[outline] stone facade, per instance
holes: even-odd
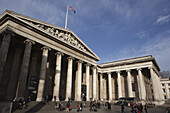
[[[170,78],[161,78],[160,80],[162,88],[163,96],[165,100],[169,100],[170,98]]]
[[[7,10],[0,17],[0,100],[15,100],[20,97],[31,97],[32,100],[41,101],[47,94],[51,100],[55,95],[57,101],[62,100],[66,101],[70,98],[76,101],[81,101],[83,100],[88,101],[91,99],[95,100],[110,101],[118,100],[120,98],[135,98],[138,100],[143,102],[148,101],[153,101],[158,104],[161,104],[163,100],[163,96],[159,78],[159,73],[160,69],[155,60],[152,56],[146,56],[119,61],[100,64],[96,64],[100,59],[86,44],[82,42],[78,36],[68,29],[64,29],[26,16]]]

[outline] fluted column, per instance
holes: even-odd
[[[104,94],[103,89],[103,74],[101,72],[100,77],[100,100],[103,100],[103,92]]]
[[[127,74],[127,78],[128,88],[128,93],[129,97],[133,97],[132,89],[132,85],[131,74],[131,70],[126,70]]]
[[[42,49],[43,51],[41,65],[40,74],[39,81],[38,90],[37,97],[36,101],[42,101],[43,98],[44,88],[46,76],[47,63],[48,55],[48,51],[51,49],[47,47],[43,47]]]
[[[139,80],[140,87],[139,85],[140,88],[141,100],[145,100],[146,98],[146,94],[145,90],[146,92],[144,82],[142,75],[142,71],[141,73],[142,69],[140,67],[138,70],[137,68],[138,72]]]
[[[165,86],[166,96],[168,100],[170,98],[169,93],[170,91],[168,87],[168,83],[165,83]]]
[[[154,100],[159,100],[159,91],[157,85],[158,84],[159,84],[156,79],[154,72],[153,67],[149,67],[151,76],[152,86],[153,92]]]
[[[97,85],[96,80],[96,66],[94,66],[93,69],[93,99],[96,100],[96,90],[97,92],[96,87],[96,83]]]
[[[24,54],[22,61],[21,69],[20,73],[19,78],[17,89],[17,93],[16,97],[25,97],[26,95],[27,90],[26,85],[28,73],[30,58],[31,54],[32,44],[36,43],[32,41],[27,39],[27,40],[24,41],[25,45],[26,43],[25,47]]]
[[[112,84],[111,77],[111,73],[107,73],[108,75],[108,83],[109,89],[108,87],[109,91],[109,100],[112,100]]]
[[[55,76],[54,85],[55,83],[53,91],[53,96],[56,96],[56,101],[59,101],[59,95],[60,83],[61,69],[61,65],[62,55],[65,55],[63,53],[59,52],[58,52],[54,55],[56,55],[56,65]]]
[[[76,97],[75,100],[77,101],[81,101],[82,100],[81,97],[81,87],[82,83],[81,85],[82,79],[82,63],[84,63],[80,60],[76,63],[78,63],[78,70],[77,83],[77,92],[74,93],[76,93]]]
[[[120,71],[117,71],[117,76],[118,88],[118,98],[121,98],[122,96],[122,91],[121,78]]]
[[[68,101],[68,98],[71,98],[72,84],[72,73],[73,59],[75,58],[71,57],[68,57],[68,63],[67,76],[66,90],[66,96],[65,101]]]
[[[3,72],[6,60],[9,48],[11,39],[11,34],[9,32],[5,32],[3,36],[3,37],[0,49],[0,84],[2,79],[3,73]]]
[[[89,82],[90,68],[90,64],[86,64],[86,101],[87,101],[91,100],[89,99],[89,95],[90,89]]]

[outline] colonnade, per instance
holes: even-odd
[[[89,101],[90,95],[89,90],[90,92],[90,85],[89,81],[90,69],[92,68],[93,87],[91,88],[93,89],[92,94],[93,99],[96,99],[96,75],[96,69],[97,69],[96,65],[93,65],[85,62],[81,60],[79,60],[75,63],[77,63],[77,69],[76,82],[75,88],[77,89],[75,93],[75,100],[77,101],[81,101],[82,99],[81,89],[82,83],[82,64],[84,63],[86,67],[86,87],[87,85],[86,95],[87,101]],[[18,97],[22,97],[27,96],[27,92],[26,89],[27,89],[26,85],[28,73],[29,70],[32,47],[35,44],[37,44],[32,40],[27,39],[24,41],[25,45],[24,54],[22,60],[19,77],[17,85],[16,94],[16,98]],[[42,52],[42,56],[40,70],[38,89],[37,93],[37,97],[36,101],[41,101],[44,97],[45,82],[46,78],[47,62],[48,56],[51,49],[50,47],[45,46],[41,48]],[[53,95],[53,96],[57,96],[56,97],[57,102],[59,99],[59,94],[61,74],[61,68],[62,56],[65,54],[56,50],[56,64],[54,80]],[[10,45],[11,35],[10,33],[5,33],[1,43],[0,52],[4,54],[0,54],[0,81],[3,75],[3,70],[6,60],[9,49],[8,49]],[[72,56],[68,56],[67,61],[68,59],[67,71],[67,75],[65,101],[69,100],[67,99],[70,98],[71,98],[72,92],[72,80],[73,62],[74,58]]]
[[[82,60],[78,59],[77,62],[77,72],[75,84],[75,88],[76,88],[75,92],[75,96],[74,100],[79,101],[83,100],[82,99],[82,76],[83,70],[82,65],[85,64],[86,93],[86,101],[90,101],[90,90],[92,90],[92,95],[91,97],[95,100],[99,99],[98,98],[97,96],[99,92],[100,94],[100,99],[103,100],[104,91],[103,80],[103,76],[104,72],[99,74],[100,78],[100,90],[101,91],[97,92],[99,87],[97,86],[98,84],[97,63],[96,65],[92,64],[90,64]],[[36,44],[33,40],[26,39],[24,42],[25,43],[25,47],[22,59],[21,67],[19,75],[18,83],[17,84],[16,97],[18,97],[27,96],[26,87],[27,79],[29,68],[29,64],[31,56],[32,47]],[[37,101],[41,101],[43,98],[46,76],[47,62],[49,53],[52,49],[49,47],[45,46],[41,48],[42,52],[41,64],[40,69],[39,81],[37,93]],[[5,64],[7,57],[12,36],[10,32],[6,32],[3,34],[3,38],[1,42],[0,53],[0,81],[2,81],[2,78]],[[64,53],[58,51],[57,50],[55,54],[56,56],[56,60],[54,80],[53,95],[54,96],[56,96],[56,100],[59,101],[60,83],[62,67],[62,60]],[[108,99],[111,100],[113,99],[112,94],[113,90],[112,75],[113,72],[117,74],[117,80],[118,98],[122,98],[123,97],[122,90],[121,71],[123,70],[112,71],[106,72],[105,74],[107,73],[108,83]],[[69,97],[70,98],[71,98],[72,92],[72,88],[73,66],[73,62],[75,58],[71,56],[68,56],[67,59],[68,62],[67,67],[66,92],[65,101],[67,101]],[[148,67],[149,71],[150,69],[150,74],[152,82],[153,94],[155,100],[159,100],[163,98],[162,97],[161,93],[157,93],[161,87],[156,83],[161,81],[159,79],[157,76],[157,73],[155,72],[153,67]],[[137,74],[138,72],[137,78],[139,94],[140,100],[146,100],[146,92],[144,80],[142,72],[142,68],[136,68]],[[132,78],[131,69],[127,69],[129,70],[125,70],[127,74],[128,97],[134,97],[132,87]],[[90,84],[90,70],[92,67],[92,84]],[[92,85],[92,89],[90,89],[90,85]]]
[[[152,90],[151,88],[149,92],[146,92],[146,87],[145,83],[144,78],[145,75],[142,72],[142,68],[138,68],[134,69],[126,69],[128,70],[114,71],[112,72],[112,71],[105,73],[100,73],[100,99],[103,100],[105,92],[103,91],[105,90],[104,87],[103,79],[104,75],[107,75],[108,80],[108,98],[110,101],[116,98],[113,97],[113,92],[112,90],[116,88],[114,87],[117,87],[118,93],[118,100],[119,98],[123,98],[126,96],[123,96],[123,89],[121,77],[124,77],[121,74],[122,71],[125,72],[126,72],[127,84],[128,96],[129,98],[138,96],[134,94],[138,93],[139,97],[139,100],[143,101],[147,100],[147,96],[150,95],[151,97],[149,98],[152,98]],[[159,88],[159,84],[155,83],[158,82],[157,76],[154,72],[152,67],[148,67],[149,70],[151,75],[152,82],[153,83],[149,85],[152,85],[153,89],[153,93],[154,99],[160,100],[161,98],[162,100],[161,96],[159,97],[157,96],[162,94],[158,92]],[[132,84],[132,76],[131,72],[132,70],[137,72],[137,75],[134,75],[137,77],[137,81],[133,81],[135,82],[137,86],[135,87],[138,87],[137,90],[133,91]],[[117,84],[113,83],[112,84],[113,75],[114,77],[116,72],[116,80]],[[146,94],[146,93],[150,93],[151,94]],[[149,78],[148,78],[149,80],[151,79]],[[146,67],[145,69],[147,69]],[[157,78],[154,78],[155,77]]]

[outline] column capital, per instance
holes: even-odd
[[[148,67],[148,69],[155,69],[153,68],[155,67],[152,66]]]
[[[45,46],[40,49],[42,50],[49,50],[50,52],[51,48],[49,47]]]
[[[97,66],[94,66],[91,68],[96,69],[97,69]]]
[[[77,63],[83,63],[83,61],[82,60],[78,60]]]
[[[65,55],[61,52],[56,52],[55,55],[59,55],[63,56]]]
[[[121,71],[116,71],[116,73],[121,73]]]
[[[103,76],[103,73],[98,74],[101,76]]]
[[[9,27],[5,27],[7,28],[3,29],[2,35],[10,34],[11,36],[15,36],[15,33],[11,31]]]
[[[107,72],[108,76],[110,74],[111,76],[111,72]]]
[[[137,68],[137,71],[142,71],[142,68]]]
[[[24,42],[24,43],[35,44],[35,42],[29,39],[26,39]]]
[[[74,57],[70,56],[68,57],[67,58],[67,59],[71,59],[74,60]]]
[[[91,66],[92,65],[88,63],[84,64],[87,66]]]
[[[131,70],[129,69],[127,70],[125,71],[127,72],[131,72]]]

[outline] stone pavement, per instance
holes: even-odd
[[[59,111],[54,109],[49,111],[44,109],[40,109],[40,110],[35,112],[35,111],[28,110],[30,111],[20,110],[16,112],[18,113],[58,113],[67,112],[65,111]],[[170,108],[170,105],[164,105],[162,106],[157,106],[153,108],[148,108],[148,113],[165,113],[166,106],[167,107],[169,106]],[[112,105],[112,107],[111,111],[108,111],[103,108],[103,107],[96,112],[100,113],[121,113],[120,108],[121,110],[121,107],[116,105]],[[96,113],[93,111],[90,112],[89,109],[90,108],[86,108],[81,112],[80,110],[80,113],[93,113],[93,112]],[[130,111],[130,107],[125,107],[125,112],[127,113],[131,113]],[[69,112],[71,113],[77,113],[75,112],[79,113],[75,110],[77,109],[74,109]],[[48,107],[48,105],[45,106]],[[144,111],[143,113],[145,113]]]

